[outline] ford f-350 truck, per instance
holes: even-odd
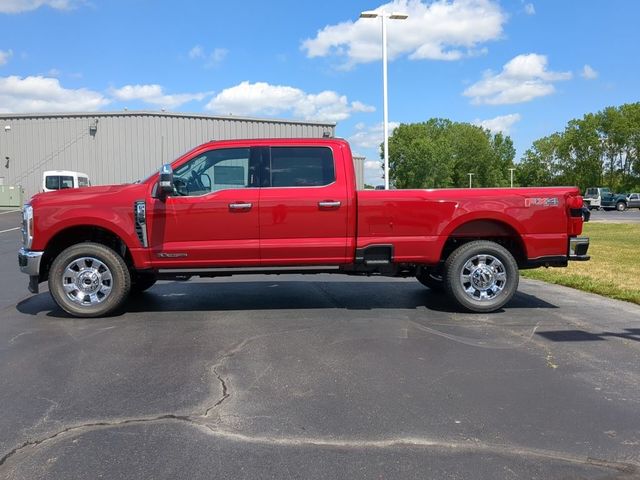
[[[357,191],[351,151],[347,142],[339,139],[263,139],[210,142],[193,149],[146,179],[133,184],[91,187],[35,195],[23,210],[23,246],[19,253],[19,268],[29,276],[29,290],[37,294],[40,282],[47,281],[52,298],[65,311],[77,317],[99,317],[120,309],[129,294],[150,288],[157,279],[222,276],[251,273],[337,273],[353,275],[413,276],[432,289],[443,289],[464,310],[487,313],[502,308],[516,292],[520,269],[548,266],[563,267],[571,260],[588,260],[589,238],[581,237],[583,200],[575,187]]]

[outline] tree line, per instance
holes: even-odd
[[[523,156],[518,164],[514,164],[515,152],[511,138],[498,133],[494,134],[479,126],[442,119],[431,119],[426,122],[400,125],[389,139],[390,180],[396,188],[439,188],[468,186],[471,172],[473,187],[496,187],[510,185],[510,168],[515,168],[514,186],[538,186],[577,185],[582,191],[589,186],[606,186],[618,192],[640,190],[640,102],[605,109],[570,121],[563,131],[536,140]]]

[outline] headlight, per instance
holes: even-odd
[[[34,222],[33,211],[33,207],[27,203],[23,208],[23,222],[22,229],[23,245],[26,249],[30,249],[32,245],[33,241]]]

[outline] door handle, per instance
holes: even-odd
[[[252,207],[252,203],[240,202],[236,203],[230,203],[229,205],[229,209],[232,210],[236,211],[241,210],[250,210]]]
[[[338,201],[319,201],[318,204],[319,208],[324,209],[335,209],[340,207],[342,202]]]

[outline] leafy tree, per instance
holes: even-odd
[[[577,185],[583,190],[591,186],[607,186],[616,191],[628,191],[640,189],[640,102],[616,107],[609,107],[599,112],[585,114],[582,118],[569,121],[564,131],[536,140],[531,148],[526,151],[519,164],[517,178],[522,185]]]
[[[553,184],[554,180],[558,175],[559,167],[559,160],[556,154],[561,137],[557,133],[553,135],[536,140],[531,148],[526,151],[522,160],[516,172],[516,178],[521,185],[527,185],[548,186]]]
[[[422,123],[401,124],[389,139],[389,151],[390,179],[396,188],[429,188],[462,187],[468,186],[468,173],[474,173],[473,182],[474,186],[504,186],[509,184],[509,169],[513,164],[515,153],[511,139],[500,134],[493,135],[489,131],[475,125],[434,118]]]

